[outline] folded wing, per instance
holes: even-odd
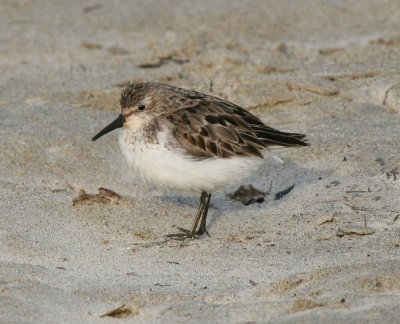
[[[216,157],[229,158],[233,156],[252,156],[263,158],[262,150],[288,147],[305,146],[309,145],[303,139],[306,135],[295,133],[288,133],[277,130],[266,125],[258,118],[242,108],[218,98],[210,97],[212,100],[203,97],[201,98],[192,98],[191,104],[175,111],[164,118],[174,126],[172,133],[174,140],[174,144],[179,146],[191,156],[200,159]]]

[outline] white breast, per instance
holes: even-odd
[[[223,188],[240,182],[258,169],[263,162],[261,159],[248,157],[235,157],[226,159],[222,158],[213,158],[198,160],[191,158],[180,149],[173,149],[166,146],[166,141],[169,136],[166,132],[159,132],[157,137],[158,139],[158,144],[146,143],[143,136],[138,133],[133,133],[127,129],[123,129],[120,134],[119,139],[120,146],[123,153],[128,162],[133,168],[135,172],[145,180],[157,186],[169,189],[182,191],[197,192],[205,191],[210,193]]]

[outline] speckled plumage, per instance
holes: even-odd
[[[305,135],[294,133],[288,133],[282,132],[265,125],[262,121],[244,109],[228,101],[219,98],[194,91],[157,83],[141,83],[130,85],[123,90],[120,101],[123,111],[144,101],[149,102],[146,111],[150,114],[154,112],[152,124],[160,129],[163,124],[171,129],[177,146],[181,147],[190,155],[198,159],[216,157],[229,158],[235,156],[253,156],[263,158],[261,150],[285,147],[302,146],[307,145],[302,139]]]
[[[184,191],[202,192],[202,200],[207,206],[200,206],[196,219],[189,236],[194,237],[200,217],[202,221],[198,232],[204,233],[210,193],[241,181],[259,168],[264,158],[269,155],[272,149],[307,145],[302,134],[281,132],[266,125],[258,118],[239,106],[225,100],[198,92],[158,83],[132,83],[123,90],[120,98],[121,114],[116,120],[95,136],[93,140],[118,127],[123,127],[119,137],[120,147],[127,160],[136,172],[146,180],[160,187]]]

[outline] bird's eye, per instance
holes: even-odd
[[[139,105],[138,107],[138,111],[143,111],[145,109],[145,105]]]

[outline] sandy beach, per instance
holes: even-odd
[[[50,1],[1,1],[0,6],[0,323],[329,323],[335,322],[394,323],[400,319],[400,4],[397,0],[371,1],[225,1],[153,1]],[[93,143],[90,138],[119,115],[119,94],[125,85],[134,81],[157,81],[209,93],[240,104],[275,129],[306,134],[311,147],[279,152],[280,163],[271,158],[246,183],[265,193],[265,201],[246,206],[229,198],[237,187],[213,194],[208,226],[209,236],[182,242],[165,239],[165,235],[191,225],[198,203],[198,196],[164,191],[148,185],[132,174],[119,149],[116,131]],[[276,194],[294,185],[293,189],[278,200]],[[82,189],[89,195],[77,200]]]

